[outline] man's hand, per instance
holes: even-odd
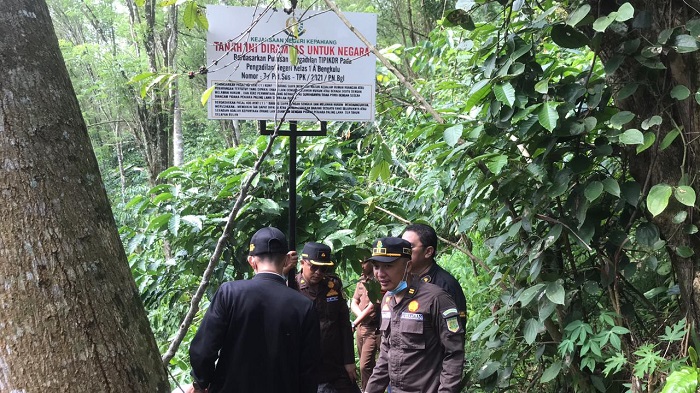
[[[351,381],[356,381],[356,368],[354,363],[350,364],[347,364],[344,366],[346,370]]]
[[[296,251],[292,250],[287,253],[287,259],[283,267],[283,275],[286,276],[288,275],[289,271],[296,268],[298,261],[298,256]]]
[[[185,393],[207,393],[208,389],[196,389],[192,383],[181,388],[177,388],[171,393],[180,393],[184,390]]]

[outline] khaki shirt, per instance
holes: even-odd
[[[464,362],[464,335],[455,303],[445,291],[435,285],[416,280],[397,305],[394,296],[387,293],[383,298],[381,308],[381,325],[382,337],[379,358],[366,388],[365,393],[382,393],[390,383],[392,393],[458,393]]]
[[[354,364],[354,342],[348,306],[343,294],[342,283],[338,277],[331,275],[326,275],[319,284],[311,287],[300,272],[296,277],[300,292],[312,301],[320,322],[321,350],[321,362],[317,374],[318,379],[320,383],[332,381],[338,378],[347,377],[347,372],[343,366],[347,364]]]

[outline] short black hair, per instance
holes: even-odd
[[[434,256],[437,252],[437,235],[435,231],[431,226],[424,224],[410,224],[404,229],[403,233],[408,232],[413,232],[417,234],[423,246],[432,246],[434,249]]]
[[[271,263],[277,266],[281,266],[284,264],[287,254],[265,253],[261,254],[255,256],[259,258],[260,262],[267,263]]]

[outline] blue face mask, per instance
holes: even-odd
[[[395,295],[403,290],[407,288],[407,282],[404,280],[402,280],[395,289],[387,291],[390,295]]]
[[[407,288],[406,276],[408,264],[407,262],[404,273],[403,278],[400,282],[395,289],[386,291],[393,296]]]

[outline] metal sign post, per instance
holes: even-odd
[[[278,135],[290,137],[289,173],[288,177],[289,185],[289,203],[288,226],[288,240],[290,249],[296,249],[296,210],[297,212],[296,201],[297,194],[296,187],[296,178],[297,172],[296,168],[297,148],[297,136],[325,136],[327,132],[327,122],[321,120],[321,130],[313,130],[297,131],[297,121],[289,121],[289,130],[279,130]],[[261,135],[272,135],[273,131],[266,128],[266,120],[259,120],[259,128]],[[287,278],[288,286],[298,290],[294,275],[295,271],[290,271]]]

